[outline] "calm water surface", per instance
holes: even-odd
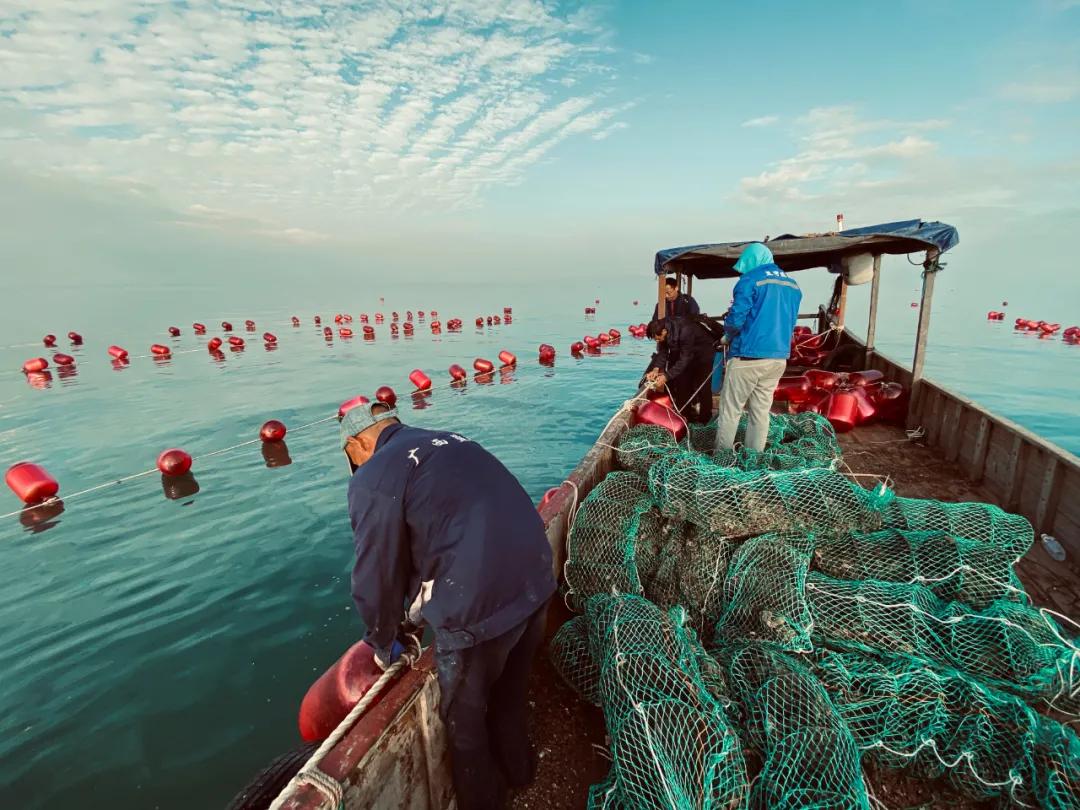
[[[169,500],[156,473],[68,501],[64,513],[33,527],[12,516],[0,520],[0,546],[6,583],[0,591],[0,789],[4,806],[41,809],[93,794],[115,808],[221,807],[266,760],[297,744],[296,711],[305,689],[362,631],[349,597],[351,541],[344,500],[347,480],[334,423],[294,429],[332,414],[341,400],[389,383],[401,394],[404,420],[420,426],[457,430],[481,442],[505,462],[535,499],[563,479],[636,383],[650,347],[630,338],[598,357],[572,360],[566,347],[583,334],[647,319],[653,287],[646,275],[639,285],[571,288],[456,286],[384,289],[385,303],[359,298],[346,304],[318,289],[281,303],[268,291],[250,309],[224,304],[211,288],[93,289],[46,311],[6,312],[0,339],[0,469],[25,458],[44,463],[70,493],[150,468],[159,450],[180,445],[196,456],[252,439],[263,420],[279,417],[289,425],[287,466],[268,467],[258,443],[196,461],[197,494]],[[945,297],[935,317],[928,374],[1077,452],[1080,349],[1013,335],[1011,325],[985,324],[986,303]],[[334,312],[420,309],[466,320],[464,333],[434,336],[420,324],[414,338],[391,339],[384,324],[375,339],[325,342],[311,320],[317,312],[331,325]],[[41,353],[39,335],[71,329],[86,336],[74,377],[54,374],[48,387],[36,390],[17,370],[24,358]],[[882,308],[879,347],[908,362],[916,311],[909,308],[911,279],[907,277]],[[504,347],[519,355],[519,369],[486,385],[447,388],[447,365],[495,355]],[[214,326],[230,319],[250,346],[215,363],[189,328],[194,319]],[[119,372],[110,366],[104,348],[116,342],[140,356],[155,340],[175,346],[171,362],[137,358]],[[415,366],[426,370],[438,384],[433,395],[412,410],[406,376]],[[514,306],[514,325],[475,330],[476,314],[499,313],[504,305]],[[730,283],[697,290],[711,312],[725,309]],[[559,350],[555,368],[539,367],[534,349],[544,340]],[[279,349],[266,352],[258,336],[266,329],[279,335]],[[0,495],[0,514],[18,509],[17,500],[5,488]],[[596,296],[603,300],[594,322],[579,314]],[[809,303],[824,295],[824,284],[804,283]],[[254,336],[242,331],[246,317],[258,322]],[[164,329],[174,323],[183,336],[170,341]],[[853,291],[852,310],[864,305],[863,291]]]

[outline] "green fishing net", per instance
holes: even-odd
[[[567,538],[567,603],[580,614],[561,628],[550,646],[556,668],[581,696],[604,712],[613,759],[609,778],[590,792],[590,808],[862,808],[874,803],[863,777],[862,757],[923,779],[945,779],[970,800],[1080,810],[1080,742],[1061,718],[1080,719],[1080,655],[1074,625],[1032,605],[1013,568],[1034,539],[1031,524],[992,505],[902,498],[879,483],[867,488],[844,474],[840,449],[829,422],[814,414],[773,416],[764,452],[714,450],[715,425],[691,426],[682,444],[663,428],[642,425],[626,431],[615,452],[619,466],[580,505]]]

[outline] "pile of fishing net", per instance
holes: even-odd
[[[815,414],[773,416],[764,452],[714,452],[709,427],[693,429],[681,446],[664,430],[643,425],[626,432],[616,453],[622,470],[609,474],[580,505],[569,532],[566,563],[567,603],[580,614],[561,628],[550,649],[557,668],[580,695],[603,709],[614,760],[609,778],[591,793],[591,808],[869,807],[873,793],[862,770],[867,759],[918,778],[943,779],[971,801],[995,799],[1021,806],[1080,809],[1080,741],[1068,723],[1080,719],[1080,654],[1074,626],[1031,603],[1013,568],[1034,540],[1031,524],[992,505],[901,498],[879,483],[868,490],[840,472],[841,454],[828,422]]]

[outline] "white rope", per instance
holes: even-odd
[[[420,654],[405,654],[401,656],[399,660],[386,669],[378,679],[316,750],[270,806],[270,810],[280,810],[289,794],[305,783],[311,785],[321,792],[334,808],[340,807],[344,797],[344,789],[340,783],[319,769],[318,765],[322,759],[348,732],[359,718],[381,694],[388,684],[406,667],[412,667]]]

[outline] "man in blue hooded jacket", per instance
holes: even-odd
[[[763,243],[752,243],[745,248],[734,266],[740,277],[734,289],[733,302],[725,318],[725,333],[729,343],[729,354],[720,395],[717,441],[717,449],[732,449],[742,410],[749,411],[744,446],[759,451],[764,450],[769,424],[769,413],[775,388],[785,369],[802,294],[798,284],[774,263],[771,251]]]
[[[551,551],[542,522],[529,497],[512,474],[482,446],[456,433],[419,429],[399,423],[396,410],[379,403],[365,403],[348,410],[340,420],[341,445],[354,471],[347,494],[356,555],[351,593],[367,629],[366,641],[375,649],[375,661],[385,669],[402,654],[407,599],[411,624],[425,623],[433,629],[441,711],[452,753],[451,772],[459,810],[491,810],[502,806],[507,789],[522,787],[531,782],[535,766],[527,731],[527,680],[534,654],[542,642],[548,600],[556,589]]]

